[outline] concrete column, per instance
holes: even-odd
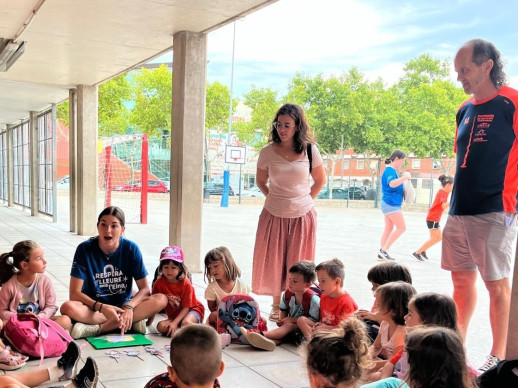
[[[8,206],[12,207],[14,205],[13,194],[13,144],[12,133],[13,125],[7,124],[6,134],[7,168],[7,186],[8,202]]]
[[[170,222],[169,241],[171,245],[178,245],[183,249],[189,269],[194,272],[201,272],[202,194],[203,166],[203,149],[205,110],[206,74],[206,52],[207,38],[206,34],[183,31],[174,35],[173,48],[173,69],[171,155]]]
[[[98,99],[97,86],[93,86],[79,85],[77,89],[77,189],[77,218],[78,234],[83,235],[96,235],[97,207],[97,177],[98,173],[97,158],[98,109]]]
[[[31,216],[36,216],[39,214],[38,197],[39,190],[38,187],[39,177],[38,154],[38,123],[37,116],[38,112],[32,111],[30,112],[29,127],[29,135],[30,139],[29,150],[29,165],[31,177],[30,180],[30,198]]]
[[[76,133],[77,129],[77,119],[76,115],[77,109],[77,93],[76,89],[70,89],[69,92],[69,178],[69,223],[70,221],[69,227],[71,232],[77,232],[77,173],[76,169],[77,153]]]

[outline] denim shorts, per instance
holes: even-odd
[[[396,213],[401,211],[401,205],[397,206],[395,206],[389,205],[382,200],[380,206],[381,210],[383,214],[389,214]]]

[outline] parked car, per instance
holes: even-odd
[[[148,180],[148,192],[153,193],[165,193],[169,192],[167,187],[163,181],[159,180]],[[114,190],[118,191],[133,192],[141,192],[141,180],[134,180],[130,181],[123,185],[115,187]]]
[[[250,188],[250,189],[242,191],[241,196],[244,197],[264,197],[264,195],[261,191],[257,186],[254,186]]]
[[[346,189],[342,188],[333,188],[332,191],[332,199],[347,199],[348,197],[348,193]],[[317,199],[329,199],[329,191],[327,188],[323,188],[317,196]]]
[[[68,175],[66,175],[56,181],[56,185],[57,189],[65,190],[69,190],[70,178]]]
[[[224,186],[223,183],[215,183],[209,182],[211,183],[205,183],[204,186],[204,191],[209,191],[207,192],[211,195],[222,195]],[[235,196],[234,191],[230,185],[229,187],[229,195],[231,196]]]
[[[349,199],[358,200],[365,200],[367,196],[366,189],[363,187],[349,187]]]

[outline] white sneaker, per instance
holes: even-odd
[[[94,337],[98,336],[101,332],[101,327],[100,325],[96,325],[84,324],[79,322],[74,325],[74,326],[71,332],[71,335],[73,339],[77,339],[89,337]]]
[[[133,332],[141,334],[146,334],[146,324],[145,320],[141,320],[137,322],[135,322],[133,323],[131,329]]]
[[[486,356],[486,360],[485,362],[482,366],[478,368],[478,372],[479,371],[482,373],[490,369],[494,366],[495,366],[501,361],[498,357],[493,355],[488,355],[490,356]]]
[[[249,343],[253,346],[257,348],[269,351],[271,351],[275,350],[276,346],[275,342],[265,337],[259,333],[255,332],[248,332],[247,337],[246,337]]]

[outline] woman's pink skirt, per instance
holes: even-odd
[[[253,261],[252,290],[255,294],[278,296],[287,288],[287,274],[290,267],[300,260],[314,261],[315,252],[317,219],[314,208],[303,216],[298,218],[282,218],[274,216],[264,209],[260,216],[256,236]]]

